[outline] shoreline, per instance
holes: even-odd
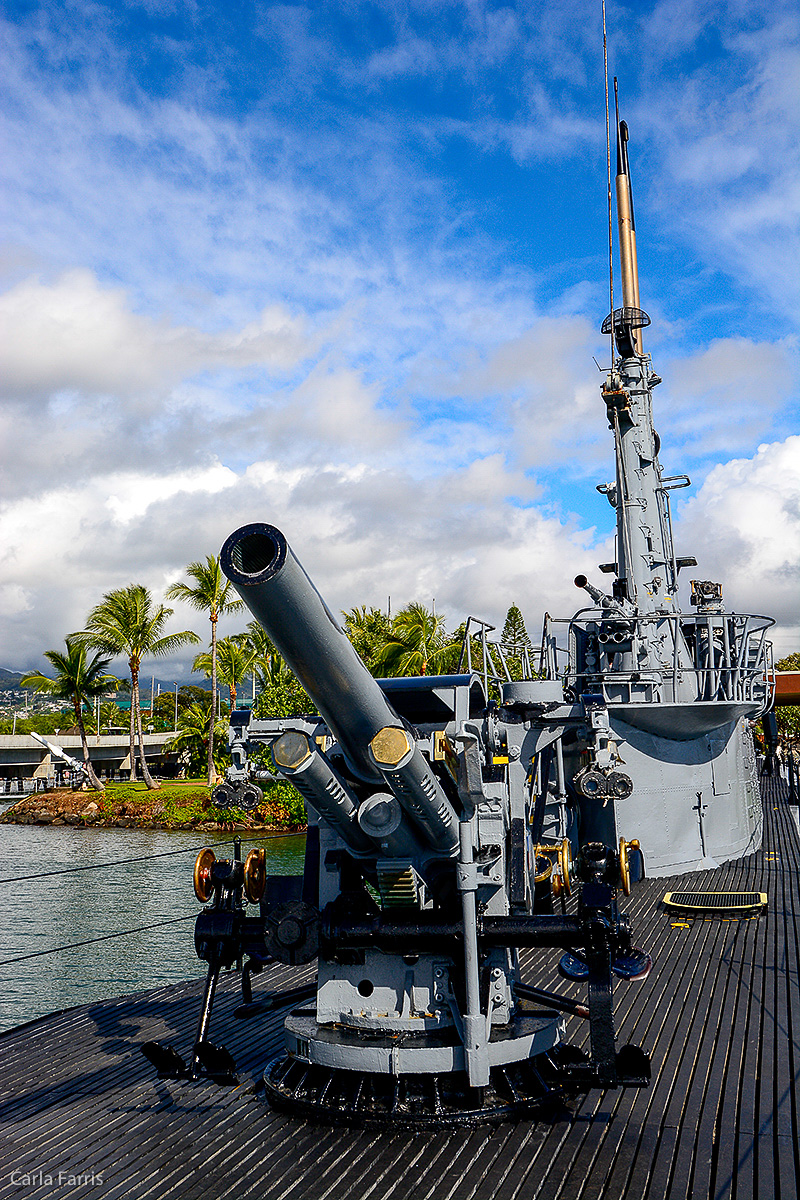
[[[142,831],[261,832],[306,833],[306,825],[294,825],[259,819],[258,812],[250,816],[239,810],[232,810],[229,819],[207,811],[210,807],[209,789],[201,785],[170,782],[155,790],[132,791],[131,785],[121,785],[117,796],[113,785],[104,792],[60,790],[33,793],[22,797],[0,815],[0,824],[46,827],[134,829]]]

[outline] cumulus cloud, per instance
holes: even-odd
[[[777,619],[776,648],[780,656],[796,649],[800,633],[800,435],[794,435],[781,442],[761,445],[754,457],[722,462],[711,471],[696,496],[682,506],[677,527],[682,552],[696,553],[700,577],[722,580],[727,604],[735,611],[768,615]]]
[[[602,457],[606,478],[614,459],[591,356],[600,353],[596,318],[604,313],[604,191],[585,192],[589,158],[603,175],[599,106],[598,8],[584,4],[382,6],[376,26],[349,37],[351,10],[322,2],[315,9],[266,4],[231,22],[208,5],[201,21],[176,16],[166,44],[156,4],[121,39],[116,11],[51,8],[10,21],[8,67],[2,78],[7,208],[0,369],[9,393],[0,417],[5,499],[0,508],[0,646],[9,666],[37,665],[41,647],[57,645],[107,589],[140,579],[159,595],[189,561],[215,552],[235,525],[258,517],[281,525],[334,608],[433,598],[455,623],[470,611],[500,622],[512,600],[523,608],[533,635],[543,608],[568,614],[575,605],[573,574],[609,557],[610,511],[585,480]],[[748,569],[764,577],[763,600],[788,622],[794,548],[785,448],[796,373],[792,341],[751,325],[753,311],[784,322],[783,290],[793,283],[788,225],[793,185],[790,19],[782,0],[754,23],[751,0],[682,0],[641,10],[644,66],[619,38],[617,54],[631,81],[645,213],[658,211],[665,271],[650,291],[666,316],[652,332],[665,385],[655,396],[667,457],[681,449],[707,468],[724,457],[680,519],[686,553],[708,544],[709,576],[732,563],[729,593],[747,607]],[[694,60],[697,43],[716,22],[725,54]],[[748,522],[763,517],[769,555]],[[566,165],[580,173],[571,192],[562,186]],[[593,503],[603,504],[602,534],[593,529]],[[758,289],[758,305],[740,305],[750,287]],[[691,329],[693,353],[676,346]]]
[[[712,265],[752,291],[753,303],[764,311],[777,310],[779,331],[796,322],[800,309],[796,263],[800,257],[800,178],[797,167],[800,144],[796,115],[800,101],[800,20],[795,7],[778,3],[766,17],[746,4],[720,5],[714,14],[696,0],[684,0],[679,18],[672,3],[659,4],[651,19],[661,27],[667,22],[674,30],[694,30],[692,38],[647,38],[667,70],[663,82],[654,82],[654,94],[634,107],[637,124],[654,135],[653,167],[649,182],[652,199],[658,199],[658,219],[669,228],[677,228],[707,268]],[[674,87],[674,72],[684,70],[682,55],[693,57],[697,34],[710,20],[725,49],[725,59],[689,64],[686,86]],[[695,264],[688,264],[694,286],[698,283]],[[644,33],[651,18],[640,17]]]
[[[1,564],[12,605],[0,611],[0,642],[19,665],[34,661],[44,646],[57,645],[64,633],[81,626],[88,610],[103,592],[136,579],[160,594],[189,561],[216,552],[232,529],[253,519],[267,520],[283,528],[300,558],[334,609],[366,603],[385,606],[390,595],[395,609],[414,598],[435,602],[454,624],[470,613],[501,622],[510,603],[520,604],[534,632],[544,607],[574,607],[573,574],[608,550],[595,544],[594,531],[567,524],[534,505],[508,501],[531,487],[523,475],[508,470],[500,455],[476,460],[470,468],[420,479],[400,468],[366,466],[286,469],[278,460],[259,460],[239,476],[218,464],[208,470],[169,478],[110,476],[6,505],[0,517],[0,540],[5,548]],[[198,626],[196,614],[179,609],[175,620],[183,627]]]
[[[595,551],[594,533],[537,506],[543,492],[514,441],[501,396],[520,394],[530,409],[539,403],[541,419],[576,391],[572,359],[560,352],[581,344],[586,331],[565,317],[495,346],[476,385],[468,371],[455,376],[473,416],[443,413],[440,421],[400,396],[387,404],[387,382],[370,383],[333,348],[272,388],[263,379],[243,393],[240,375],[229,359],[219,368],[224,382],[175,380],[163,343],[190,344],[181,370],[194,372],[202,353],[218,362],[247,338],[189,332],[132,314],[123,291],[105,288],[85,273],[73,273],[48,289],[38,282],[18,285],[13,296],[42,303],[8,304],[19,330],[43,325],[62,312],[72,331],[84,331],[85,362],[67,336],[51,352],[46,374],[33,357],[29,375],[49,396],[47,420],[30,404],[7,417],[9,469],[32,475],[0,508],[0,560],[9,604],[0,613],[0,641],[19,667],[34,664],[42,647],[58,645],[65,633],[81,626],[88,610],[105,591],[136,579],[160,595],[188,561],[216,552],[231,529],[251,519],[267,519],[283,527],[334,607],[432,597],[454,623],[473,612],[501,621],[510,602],[521,604],[535,629],[543,606],[560,593],[571,608],[570,579]],[[157,404],[143,412],[126,362],[118,363],[112,349],[125,335],[137,338],[139,380],[161,389]],[[102,388],[116,388],[116,395],[92,396],[103,366]],[[182,628],[198,622],[189,610],[175,614]],[[562,582],[547,564],[570,562]],[[535,366],[540,383],[522,387]],[[543,382],[557,359],[562,363],[553,380]],[[59,299],[85,297],[84,309]]]
[[[671,450],[688,452],[695,459],[711,454],[719,456],[748,447],[797,414],[793,412],[798,374],[797,349],[794,339],[768,342],[741,337],[718,339],[691,355],[673,357],[665,370],[665,380],[657,395],[659,429],[670,434]]]
[[[566,457],[573,465],[589,444],[594,450],[602,436],[602,424],[600,420],[599,381],[591,356],[595,335],[588,321],[580,317],[543,318],[520,336],[506,340],[495,349],[484,366],[463,375],[460,382],[464,391],[475,396],[494,395],[501,396],[500,411],[505,413],[506,430],[519,458],[529,466],[563,461]]]
[[[0,371],[10,394],[22,398],[73,389],[86,394],[113,394],[128,398],[166,386],[204,370],[225,367],[263,366],[279,371],[292,367],[313,349],[301,322],[276,305],[263,310],[257,319],[236,330],[212,333],[134,313],[124,289],[103,287],[89,269],[74,269],[50,284],[29,278],[0,295],[0,321],[5,332],[0,351]]]

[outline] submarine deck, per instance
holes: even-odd
[[[655,967],[644,984],[619,984],[614,994],[620,1041],[641,1045],[652,1055],[653,1079],[649,1088],[591,1093],[571,1102],[571,1115],[549,1123],[528,1118],[498,1126],[433,1133],[373,1132],[313,1126],[270,1110],[257,1086],[265,1064],[282,1049],[283,1008],[242,1022],[231,1015],[239,1000],[237,975],[222,976],[212,1023],[211,1040],[227,1045],[240,1065],[240,1086],[159,1081],[138,1048],[148,1038],[168,1040],[186,1055],[194,1037],[202,980],[72,1009],[13,1029],[0,1037],[1,1195],[129,1197],[260,1197],[379,1200],[473,1199],[591,1200],[600,1197],[795,1200],[800,1190],[800,833],[783,783],[765,779],[765,843],[757,854],[701,875],[644,881],[627,905],[637,938],[654,955]],[[672,888],[692,890],[757,890],[770,897],[765,914],[747,919],[679,918],[665,910],[661,897]],[[312,977],[313,969],[274,965],[255,981],[259,992],[290,987]],[[544,971],[527,955],[527,980],[578,997],[581,987],[555,979],[556,951]],[[577,1045],[587,1036],[587,1023],[570,1016],[566,1034]]]

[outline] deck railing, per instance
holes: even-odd
[[[561,678],[572,691],[593,691],[613,702],[667,703],[701,701],[721,701],[754,703],[764,711],[772,705],[775,691],[775,675],[771,644],[765,636],[774,622],[770,617],[719,612],[647,614],[628,619],[592,606],[569,618],[553,618],[545,614],[540,660],[541,673],[547,678]],[[632,638],[597,646],[597,668],[588,667],[584,660],[587,641],[605,624],[617,622],[633,625]],[[651,647],[640,669],[631,669],[631,651],[642,645]],[[559,632],[566,631],[567,645],[559,644]]]

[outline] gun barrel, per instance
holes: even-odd
[[[83,763],[69,755],[58,745],[49,741],[35,732],[31,732],[31,736],[43,746],[45,747],[50,754],[62,759],[74,770],[79,770],[86,774],[86,768]]]
[[[279,529],[265,523],[254,523],[241,527],[229,536],[221,550],[221,568],[255,618],[259,621],[320,712],[331,732],[335,735],[351,770],[365,781],[382,784],[382,777],[368,757],[367,748],[374,735],[387,725],[403,725],[363,663]]]
[[[610,612],[616,613],[625,616],[624,611],[618,602],[611,597],[607,595],[590,583],[585,575],[581,574],[575,577],[574,582],[575,586],[581,589],[586,590],[598,606]]]
[[[609,607],[611,603],[610,598],[599,589],[590,583],[585,575],[580,574],[574,578],[575,586],[588,592],[591,597],[600,605],[604,607]]]

